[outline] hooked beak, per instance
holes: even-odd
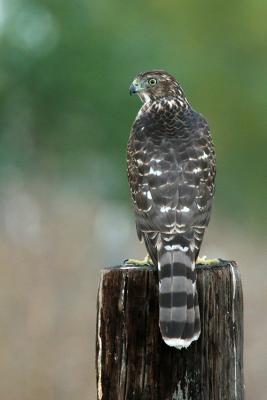
[[[140,83],[136,80],[134,80],[131,85],[129,90],[130,94],[131,95],[135,94],[141,90]]]

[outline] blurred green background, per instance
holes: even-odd
[[[216,148],[218,169],[216,198],[212,220],[203,251],[211,255],[238,260],[242,274],[245,299],[245,366],[247,398],[266,399],[266,340],[267,328],[265,307],[267,300],[267,286],[264,272],[266,239],[264,217],[266,213],[267,47],[267,4],[260,0],[227,2],[206,0],[200,1],[127,1],[0,0],[0,220],[1,325],[0,332],[0,398],[7,400],[56,399],[95,399],[94,349],[96,294],[100,267],[120,262],[129,256],[142,256],[144,251],[137,241],[127,186],[125,152],[130,127],[140,106],[138,99],[129,97],[128,88],[135,75],[142,70],[157,68],[165,69],[178,78],[194,108],[206,115],[211,127]]]

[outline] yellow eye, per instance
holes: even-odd
[[[155,78],[152,78],[148,79],[148,84],[151,86],[155,86],[157,84],[157,80]]]

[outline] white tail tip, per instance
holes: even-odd
[[[180,349],[189,347],[192,342],[197,340],[199,338],[200,334],[199,332],[198,334],[189,339],[173,338],[163,337],[163,339],[166,344],[171,347],[174,347],[180,350]]]

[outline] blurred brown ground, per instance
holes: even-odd
[[[129,130],[141,102],[128,96],[129,85],[138,72],[154,68],[163,68],[178,78],[194,108],[207,116],[216,147],[218,173],[215,206],[203,254],[237,260],[242,274],[245,304],[245,364],[247,399],[267,400],[267,347],[265,341],[267,336],[266,229],[263,219],[266,214],[266,182],[267,66],[267,3],[261,0],[232,2],[207,0],[199,2],[129,1],[0,0],[0,311],[0,400],[96,400],[94,363],[96,298],[100,267],[117,264],[127,257],[143,257],[145,252],[136,237],[134,219],[130,207],[125,169],[125,150]]]
[[[80,193],[69,189],[57,190],[47,182],[26,183],[18,179],[9,183],[0,204],[1,229],[0,256],[0,272],[1,276],[0,291],[1,300],[0,317],[0,400],[47,400],[96,399],[94,358],[95,342],[96,297],[100,267],[116,264],[129,256],[140,257],[145,254],[136,237],[133,216],[125,206],[106,204],[100,201],[90,201]],[[266,374],[267,361],[266,352],[267,322],[266,316],[267,288],[264,250],[266,245],[260,237],[252,235],[241,226],[232,226],[231,221],[218,216],[215,210],[202,253],[227,259],[235,259],[239,263],[243,283],[245,306],[245,371],[247,399],[265,400],[267,391]]]

